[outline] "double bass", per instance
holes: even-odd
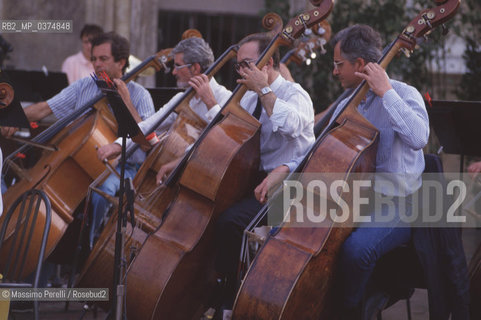
[[[157,173],[161,165],[178,157],[185,152],[185,148],[197,140],[198,132],[205,126],[205,122],[189,108],[189,101],[195,96],[195,91],[190,87],[173,107],[172,111],[178,113],[178,117],[167,134],[165,140],[157,144],[148,156],[134,179],[134,185],[136,192],[134,209],[136,214],[137,227],[133,229],[129,225],[127,231],[129,235],[126,242],[126,248],[128,260],[127,265],[137,261],[133,258],[140,252],[147,256],[152,254],[150,248],[144,244],[152,242],[148,239],[161,226],[167,208],[176,197],[180,189],[176,184],[171,187],[157,186],[155,179]],[[111,284],[109,276],[112,272],[115,223],[115,218],[111,218],[101,235],[80,276],[77,287],[105,287]],[[208,77],[212,77],[224,64],[235,56],[237,52],[237,46],[234,45],[227,49],[205,73]],[[273,30],[282,28],[282,20],[277,14],[267,14],[263,20],[263,24],[266,29]],[[148,131],[153,131],[168,115],[168,111]],[[101,307],[107,307],[104,303]]]
[[[194,143],[206,125],[205,121],[190,108],[189,103],[196,93],[191,87],[181,97],[177,103],[173,106],[172,111],[178,113],[178,116],[167,134],[161,137],[160,142],[155,145],[146,158],[133,180],[135,192],[134,207],[136,227],[128,226],[126,232],[128,236],[125,241],[125,247],[127,259],[127,266],[131,263],[133,258],[142,247],[147,238],[162,224],[163,214],[172,201],[177,189],[176,187],[168,187],[156,184],[156,174],[162,165],[183,155],[187,146]],[[82,270],[76,286],[81,287],[107,287],[111,285],[110,276],[113,272],[115,237],[117,219],[116,215],[112,215],[101,234],[86,262]],[[231,47],[204,73],[211,78],[220,68],[236,54],[236,47]],[[152,132],[167,117],[163,117],[147,131]],[[118,199],[112,197],[111,201],[114,206],[118,206]],[[131,153],[137,146],[131,145],[127,153]],[[100,304],[100,306],[107,308],[107,304]],[[111,174],[107,171],[105,175]]]
[[[127,314],[143,318],[157,319],[161,318],[178,319],[192,318],[201,311],[212,291],[215,277],[213,268],[214,242],[213,230],[216,219],[220,213],[253,189],[259,167],[260,123],[240,106],[240,101],[247,89],[244,85],[239,85],[220,113],[219,118],[209,124],[210,128],[199,139],[194,146],[178,179],[175,171],[171,174],[179,189],[175,200],[165,213],[162,225],[148,239],[127,271],[127,283],[131,284],[127,290]],[[311,26],[325,18],[332,8],[332,1],[325,0],[316,3],[321,6],[292,20],[270,43],[257,62],[259,68],[265,65],[278,46],[292,43],[292,40],[299,36],[303,28],[297,25]]]
[[[344,241],[352,231],[351,220],[341,224],[327,218],[317,227],[296,227],[294,222],[285,222],[267,238],[251,265],[237,295],[233,310],[233,319],[335,319],[339,314],[339,308],[335,300],[334,288],[337,274],[338,254]],[[333,172],[340,174],[348,184],[353,174],[366,175],[375,170],[375,163],[379,131],[357,111],[357,107],[370,88],[364,80],[355,90],[340,113],[322,133],[298,169],[302,170],[299,180],[305,187],[310,180],[309,175],[315,173],[317,178],[330,186]],[[415,48],[417,39],[452,17],[459,6],[459,0],[437,1],[439,5],[432,9],[423,10],[402,32],[378,62],[384,69],[399,51],[410,53]],[[328,209],[339,209],[337,200],[328,198]],[[292,207],[285,215],[290,219],[297,214]],[[352,195],[341,195],[345,202],[350,204]],[[317,210],[316,215],[323,214]]]
[[[85,198],[90,183],[104,171],[104,164],[97,159],[95,152],[95,146],[110,143],[116,139],[117,129],[117,124],[107,105],[106,100],[99,94],[69,116],[61,119],[31,141],[36,145],[48,145],[49,150],[45,150],[36,164],[31,169],[23,169],[14,162],[15,155],[28,149],[28,145],[23,146],[4,159],[4,172],[10,169],[14,170],[19,179],[14,185],[9,188],[3,196],[4,202],[4,208],[8,208],[22,193],[29,189],[34,188],[42,190],[46,193],[52,203],[52,220],[45,253],[45,259],[51,253],[64,234],[68,226],[73,220],[73,213]],[[148,68],[153,67],[159,70],[165,67],[170,50],[159,52],[155,55],[148,58],[131,72],[121,78],[125,81],[129,81]],[[0,255],[0,268],[2,259],[8,252],[14,228],[11,223],[8,227]],[[34,257],[28,256],[22,277],[26,276],[33,271],[36,261]],[[35,230],[31,243],[40,243],[41,235],[41,230]],[[44,222],[45,213],[41,208],[39,217],[41,226]],[[18,217],[14,213],[13,220]],[[0,218],[0,224],[4,220]]]

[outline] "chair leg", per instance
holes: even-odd
[[[407,298],[406,301],[407,312],[408,320],[409,320],[413,319],[411,317],[411,313],[410,298]]]

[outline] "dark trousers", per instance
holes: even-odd
[[[216,225],[216,241],[218,250],[215,263],[216,271],[227,280],[228,295],[235,295],[237,287],[236,282],[237,273],[239,262],[243,233],[246,227],[260,210],[263,205],[256,200],[253,194],[241,200],[222,213],[218,219]]]

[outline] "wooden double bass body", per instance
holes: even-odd
[[[173,201],[179,189],[177,185],[169,186],[162,185],[158,186],[156,182],[156,175],[162,165],[178,158],[184,154],[187,147],[195,142],[206,125],[205,121],[201,118],[190,108],[189,103],[196,93],[193,89],[188,89],[173,108],[178,115],[168,132],[162,139],[150,152],[134,178],[133,182],[136,193],[134,206],[136,223],[136,228],[132,228],[130,223],[127,227],[127,236],[125,246],[126,255],[128,259],[127,268],[137,252],[141,250],[148,237],[152,234],[161,226],[166,210]],[[117,215],[112,215],[100,236],[83,268],[77,284],[78,287],[110,287],[112,283],[110,276],[113,272]],[[205,73],[211,78],[228,61],[236,55],[236,47],[229,48]],[[99,304],[107,309],[108,304]],[[155,124],[150,132],[159,125]]]
[[[276,234],[270,236],[262,247],[249,269],[235,303],[233,314],[235,319],[319,319],[332,304],[327,298],[335,278],[337,254],[342,244],[353,228],[347,226],[341,226],[327,219],[322,225],[315,227],[304,227],[284,225]],[[318,146],[306,164],[300,179],[305,187],[309,181],[309,174],[315,173],[316,178],[329,184],[333,172],[344,172],[344,179],[348,181],[350,173],[374,172],[379,131],[355,110],[353,114],[329,134],[318,141]]]
[[[238,293],[234,306],[232,319],[338,319],[340,306],[336,304],[334,286],[337,275],[336,271],[339,249],[352,230],[349,220],[344,225],[340,225],[327,218],[322,223],[314,227],[299,227],[293,222],[284,223],[276,232],[269,236],[252,263]],[[367,174],[375,170],[376,149],[380,133],[374,126],[358,113],[357,107],[367,92],[369,86],[363,81],[349,99],[343,112],[334,120],[338,125],[334,128],[330,125],[317,140],[315,145],[305,158],[305,164],[299,179],[305,187],[310,179],[309,174],[315,173],[315,178],[323,181],[329,186],[334,173],[344,176],[344,181],[349,182],[351,173]],[[459,5],[459,0],[449,0],[433,9],[425,10],[419,14],[393,43],[386,54],[382,57],[379,63],[384,68],[401,49],[413,50],[416,44],[415,39],[423,35],[437,25],[451,18]],[[295,221],[296,212],[292,208],[288,215],[291,221]],[[326,199],[332,206],[327,206],[328,210],[336,207],[335,201]],[[344,199],[348,204],[352,201],[349,194]]]
[[[67,117],[60,120],[34,139],[35,143],[42,144],[47,143],[54,151],[45,151],[37,163],[29,170],[16,169],[16,173],[20,177],[19,181],[9,188],[3,196],[5,211],[25,191],[32,188],[41,189],[46,193],[52,203],[52,222],[47,242],[45,258],[51,253],[64,234],[68,226],[73,220],[73,214],[75,210],[85,198],[90,183],[105,170],[105,165],[96,158],[96,146],[110,143],[116,139],[117,131],[117,124],[101,94],[91,100],[84,106]],[[152,66],[159,70],[162,66],[162,60],[168,52],[160,51],[158,54],[149,58],[131,72],[123,77],[123,81],[128,81],[147,68]],[[9,250],[15,224],[9,224],[0,256],[0,265]],[[28,255],[23,276],[30,274],[36,266],[36,258]],[[4,170],[11,168],[19,168],[8,156],[4,163]],[[31,243],[40,243],[42,230],[35,230]],[[39,218],[39,226],[44,225],[45,213],[41,207]],[[24,151],[26,147],[24,146],[11,155]],[[15,214],[12,221],[16,220]],[[0,218],[0,224],[4,220]]]
[[[212,264],[213,248],[213,223],[217,215],[235,201],[244,196],[247,190],[251,190],[258,171],[259,163],[259,122],[238,105],[246,89],[239,86],[218,116],[210,123],[192,149],[194,150],[178,182],[147,196],[145,194],[156,189],[155,176],[164,158],[171,160],[168,152],[170,146],[159,146],[152,152],[134,180],[138,191],[136,203],[139,212],[154,217],[156,225],[140,220],[141,225],[133,230],[128,227],[129,238],[125,247],[137,246],[134,256],[127,270],[127,314],[140,318],[190,318],[199,311],[208,296],[211,285],[214,281]],[[99,272],[103,275],[111,275],[113,260],[113,240],[111,236],[104,237],[105,230],[97,243],[104,246],[104,254],[91,257],[97,261],[88,261],[81,275],[78,286],[85,287],[110,285],[110,278],[102,278],[99,283]],[[190,88],[179,106],[180,110],[175,126],[185,119],[182,110],[183,106],[189,109],[188,104],[195,92]],[[282,29],[282,20],[269,15],[264,18],[264,26],[269,29],[274,28],[277,24]],[[236,46],[232,46],[220,60],[224,62],[236,55]],[[211,75],[219,69],[221,65],[214,65],[212,70],[208,70],[206,74]],[[110,222],[108,227],[114,228],[114,223]],[[263,63],[271,56],[265,56]]]
[[[246,91],[246,86],[240,86],[234,91],[233,95],[222,111],[223,119],[209,130],[195,150],[186,166],[178,183],[179,191],[177,197],[167,212],[162,226],[150,237],[128,270],[126,283],[131,284],[127,291],[127,316],[139,316],[147,319],[190,319],[199,314],[209,297],[214,285],[214,224],[218,215],[238,200],[253,190],[259,164],[259,145],[260,123],[244,110],[240,105],[240,100]],[[292,39],[300,35],[305,25],[311,26],[326,18],[332,7],[332,1],[325,0],[320,7],[309,11],[310,17],[306,14],[291,20],[287,26],[274,38],[269,46],[259,59],[257,65],[260,69],[268,60],[279,45],[291,44]],[[302,17],[306,18],[302,24]]]

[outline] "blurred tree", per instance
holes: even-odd
[[[463,76],[460,84],[455,92],[459,99],[481,101],[481,92],[480,88],[481,78],[481,46],[479,42],[481,35],[481,4],[475,0],[466,0],[463,5],[462,18],[461,22],[457,27],[457,32],[466,40],[466,48],[463,57],[465,61],[467,70]]]
[[[408,6],[413,1],[401,0],[344,0],[335,2],[334,8],[328,20],[331,24],[333,34],[348,26],[358,23],[369,25],[380,32],[385,46],[389,45],[412,19],[423,9],[434,6],[434,2],[427,0],[416,0],[414,5]],[[435,30],[430,36],[428,41],[424,43],[413,53],[409,59],[403,56],[392,61],[387,70],[391,78],[404,81],[416,87],[421,92],[425,92],[432,85],[432,76],[427,68],[434,63],[439,65],[445,63],[445,55],[444,42],[441,38],[439,30]],[[332,48],[327,48],[328,52],[324,55],[320,55],[311,65],[300,68],[291,68],[292,75],[310,92],[317,113],[324,109],[342,92],[342,88],[332,75],[332,67],[333,55]],[[266,6],[266,11],[275,11],[284,18],[289,17],[289,0],[265,0]]]

